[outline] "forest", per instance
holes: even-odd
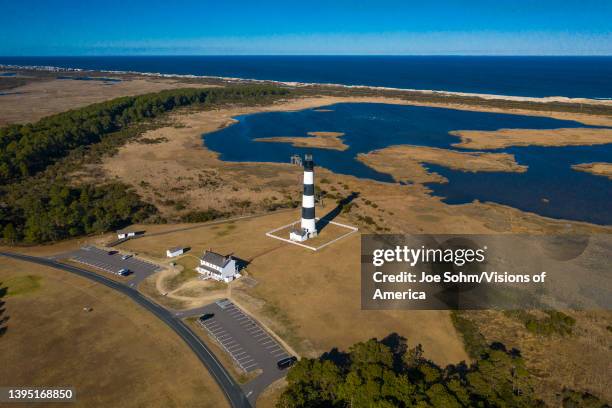
[[[131,97],[123,97],[47,117],[33,124],[11,125],[0,129],[0,231],[6,244],[48,242],[88,234],[104,232],[137,222],[144,222],[157,212],[154,206],[142,202],[138,196],[125,185],[119,183],[93,184],[72,179],[67,175],[92,158],[92,154],[107,154],[118,145],[138,136],[143,125],[177,108],[192,106],[202,109],[227,104],[257,104],[287,94],[288,90],[278,87],[259,85],[246,85],[221,88],[179,89]]]
[[[517,349],[507,350],[502,343],[492,343],[483,348],[482,353],[469,365],[463,362],[442,368],[424,357],[421,344],[409,349],[404,338],[396,334],[392,334],[381,341],[374,339],[355,344],[345,353],[335,349],[316,359],[303,358],[291,368],[287,376],[288,385],[281,395],[277,404],[277,408],[338,408],[343,407],[394,408],[458,408],[469,407],[492,408],[529,408],[547,406],[535,396],[532,385],[534,380]],[[602,408],[607,405],[589,394],[564,389],[561,405],[565,408],[583,407]]]

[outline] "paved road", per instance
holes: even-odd
[[[201,341],[182,321],[175,317],[167,310],[148,299],[134,289],[123,284],[89,271],[69,265],[59,263],[51,259],[0,251],[0,255],[11,258],[34,263],[66,271],[89,279],[113,289],[129,297],[134,301],[155,315],[179,335],[198,357],[205,366],[221,388],[232,408],[250,408],[251,404],[242,390],[212,353]]]
[[[286,375],[286,370],[278,370],[277,361],[291,355],[257,322],[229,300],[223,299],[202,307],[175,313],[175,316],[186,317],[211,313],[215,315],[203,323],[201,331],[206,332],[213,337],[233,360],[235,364],[248,373],[259,369],[264,371],[254,379],[241,386],[250,401],[254,404],[261,392],[271,384]]]

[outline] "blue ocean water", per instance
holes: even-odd
[[[325,107],[329,112],[308,109],[294,112],[269,112],[237,116],[238,123],[204,136],[204,143],[210,149],[220,153],[220,159],[228,161],[273,162],[288,162],[291,155],[313,152],[316,164],[338,173],[388,182],[393,181],[389,175],[377,172],[356,160],[358,154],[393,145],[404,144],[449,148],[460,139],[448,133],[453,130],[494,130],[506,128],[546,129],[584,127],[581,123],[544,117],[464,111],[450,109],[382,104],[358,104],[342,103]],[[612,224],[612,182],[606,178],[572,170],[571,164],[599,161],[612,162],[612,144],[596,146],[561,147],[511,147],[494,151],[514,154],[518,163],[530,166],[526,173],[483,172],[471,173],[451,170],[442,166],[426,165],[430,169],[446,177],[450,183],[442,184],[432,183],[428,185],[435,195],[443,197],[445,202],[452,204],[468,203],[475,200],[495,202],[554,218],[584,221],[605,225]],[[281,136],[306,137],[310,131],[330,131],[346,133],[342,138],[349,147],[346,151],[294,147],[286,143],[255,142],[254,138]]]
[[[391,87],[538,97],[557,96],[599,98],[612,98],[612,57],[488,57],[466,56],[140,56],[136,57],[108,56],[93,57],[0,57],[0,64],[31,65],[104,70],[147,72],[167,74],[201,75],[231,77],[251,79]]]

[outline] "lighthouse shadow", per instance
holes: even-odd
[[[360,196],[358,192],[351,192],[350,195],[340,200],[335,208],[333,209],[324,216],[319,219],[316,225],[317,230],[319,233],[332,221],[341,213],[343,209],[355,199]]]

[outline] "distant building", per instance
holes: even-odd
[[[217,280],[217,281],[230,282],[240,277],[238,270],[238,266],[235,259],[231,256],[226,256],[207,250],[200,260],[200,266],[196,268],[199,273],[207,277]]]
[[[172,247],[174,248],[167,249],[166,254],[168,258],[176,257],[177,256],[181,255],[185,252],[185,248],[183,247]]]
[[[118,231],[117,230],[117,235],[118,239],[124,239],[129,237],[133,237],[137,235],[137,231],[135,230],[127,229],[123,229]]]

